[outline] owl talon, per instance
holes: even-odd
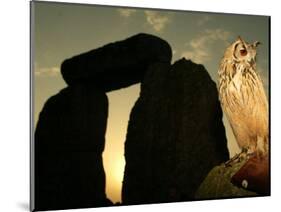
[[[241,153],[237,154],[233,157],[224,163],[225,167],[227,167],[232,166],[232,165],[235,161],[239,160],[239,158]]]
[[[248,153],[249,151],[249,147],[242,147],[241,153],[240,154],[244,153]]]
[[[241,152],[238,154],[234,154],[236,155],[224,163],[225,167],[228,167],[233,165],[231,164],[238,162],[238,163],[242,161],[246,158],[248,158],[248,148],[242,148]]]
[[[257,154],[253,152],[251,152],[246,154],[247,158],[250,158],[255,156]]]

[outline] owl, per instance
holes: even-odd
[[[258,155],[259,157],[267,156],[268,152],[269,126],[268,128],[268,102],[261,78],[256,70],[256,58],[258,42],[257,41],[252,44],[247,43],[239,36],[236,41],[231,44],[226,50],[220,64],[218,72],[219,78],[218,86],[220,102],[230,124],[239,147],[248,154]]]

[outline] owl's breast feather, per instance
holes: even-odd
[[[244,67],[238,66],[236,70],[236,72],[234,76],[228,86],[229,92],[238,97],[241,96],[239,95],[241,91],[242,81],[242,68]]]

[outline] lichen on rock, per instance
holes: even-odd
[[[257,196],[257,193],[236,186],[231,183],[231,179],[240,169],[247,161],[247,160],[248,159],[244,158],[242,159],[237,161],[228,166],[227,167],[224,163],[220,165],[213,168],[209,173],[205,179],[200,186],[195,195],[195,199],[206,199],[225,198],[240,197],[253,196]]]

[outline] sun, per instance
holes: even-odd
[[[110,163],[105,163],[110,167],[105,166],[106,172],[106,193],[108,198],[115,203],[117,202],[121,202],[121,194],[123,178],[124,174],[125,164],[125,159],[126,158],[118,156],[120,157],[115,156],[114,158],[111,158]]]
[[[124,173],[125,164],[125,160],[123,156],[122,158],[120,158],[114,161],[113,162],[112,166],[113,170],[113,176],[112,176],[115,183],[118,184],[122,184]]]

